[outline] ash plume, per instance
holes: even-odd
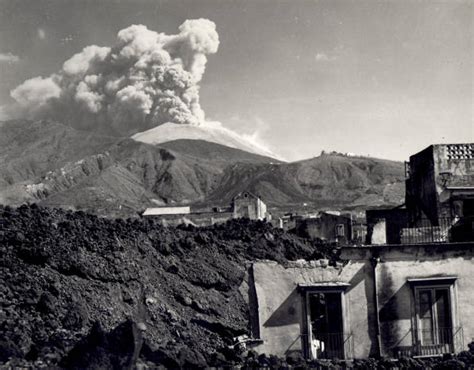
[[[168,35],[150,30],[145,25],[133,25],[118,32],[116,44],[112,47],[88,46],[65,62],[60,71],[47,77],[35,77],[26,81],[11,91],[11,96],[16,100],[16,108],[22,116],[33,118],[49,118],[59,120],[75,127],[91,129],[112,128],[118,133],[128,134],[169,122],[180,124],[200,125],[204,120],[205,116],[199,102],[199,84],[204,74],[208,55],[216,53],[219,45],[219,40],[215,24],[211,21],[205,19],[185,20],[179,28],[179,34]]]

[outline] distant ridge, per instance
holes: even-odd
[[[314,208],[362,209],[385,204],[397,205],[403,202],[404,169],[402,163],[365,157],[328,154],[306,160],[290,163],[281,162],[276,159],[204,140],[178,139],[157,145],[140,142],[132,139],[101,135],[74,129],[56,122],[42,121],[10,121],[0,125],[0,203],[16,205],[26,202],[34,202],[48,206],[80,209],[108,216],[130,216],[154,204],[170,205],[187,204],[200,206],[227,205],[235,194],[243,190],[248,190],[260,195],[269,206],[278,208],[299,209],[304,204]]]

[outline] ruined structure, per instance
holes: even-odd
[[[312,239],[317,239],[329,242],[336,242],[342,245],[346,245],[350,244],[353,238],[352,222],[352,218],[350,214],[342,214],[339,212],[320,212],[314,217],[302,217],[296,218],[296,223],[295,227],[299,235],[303,235]]]
[[[376,244],[423,243],[431,242],[435,243],[451,241],[474,241],[473,234],[474,208],[474,144],[452,144],[432,145],[418,153],[411,156],[406,165],[406,196],[404,206],[389,209],[367,211],[368,237],[368,243]]]
[[[406,206],[412,222],[416,224],[423,219],[429,219],[433,225],[437,224],[439,219],[443,217],[459,217],[474,216],[474,144],[446,144],[444,145],[432,145],[420,152],[412,156],[406,164],[407,179],[406,184]]]
[[[298,261],[282,265],[272,261],[259,261],[250,265],[248,277],[248,291],[252,331],[256,340],[253,348],[256,352],[284,356],[296,351],[308,358],[332,358],[347,359],[385,356],[393,358],[405,356],[429,356],[461,352],[474,336],[474,298],[472,294],[473,274],[474,243],[450,243],[443,245],[431,244],[415,245],[348,247],[342,248],[343,263],[328,267],[328,260],[312,261]]]
[[[366,222],[369,227],[368,232],[369,244],[401,244],[401,230],[408,225],[409,217],[406,208],[400,208],[366,210]]]

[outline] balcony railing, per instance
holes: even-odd
[[[433,356],[437,356],[450,353],[456,353],[462,351],[464,347],[463,338],[463,332],[462,327],[456,327],[454,328],[439,328],[436,330],[418,330],[413,339],[416,342],[410,346],[399,346],[394,348],[394,353],[396,357],[409,357],[424,356],[428,357]]]
[[[312,340],[310,346],[311,357],[318,359],[349,359],[353,358],[353,335],[348,333],[316,333],[312,336]]]
[[[474,219],[473,217],[454,218],[444,217],[437,220],[436,224],[432,224],[429,220],[424,219],[419,221],[416,227],[409,227],[401,228],[400,235],[401,244],[439,243],[443,243],[457,241],[474,241],[474,231],[473,227]]]

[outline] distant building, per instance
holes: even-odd
[[[143,216],[152,216],[173,215],[186,215],[191,213],[190,207],[188,206],[184,206],[186,207],[162,207],[148,208],[143,212]]]
[[[247,191],[245,191],[236,195],[233,199],[232,203],[233,217],[236,218],[248,218],[254,220],[260,220],[269,219],[269,215],[267,211],[267,207],[260,197]]]
[[[283,230],[288,231],[295,228],[296,224],[297,215],[293,213],[287,213],[280,217],[278,222],[281,226],[277,226],[283,229]]]
[[[157,219],[165,226],[175,226],[181,224],[191,224],[197,226],[207,226],[228,221],[233,218],[248,218],[254,220],[271,220],[271,216],[267,211],[267,207],[261,198],[249,192],[245,191],[235,196],[230,207],[214,207],[207,209],[191,210],[190,206],[170,207],[165,207],[147,208],[142,215],[146,217],[153,217]]]
[[[340,214],[340,212],[335,212],[327,211],[325,212],[321,212],[315,217],[302,217],[296,218],[296,224],[295,228],[298,234],[314,239],[318,239],[330,242],[337,242],[342,245],[346,245],[351,243],[353,235],[352,234],[352,220],[351,215],[344,214]]]

